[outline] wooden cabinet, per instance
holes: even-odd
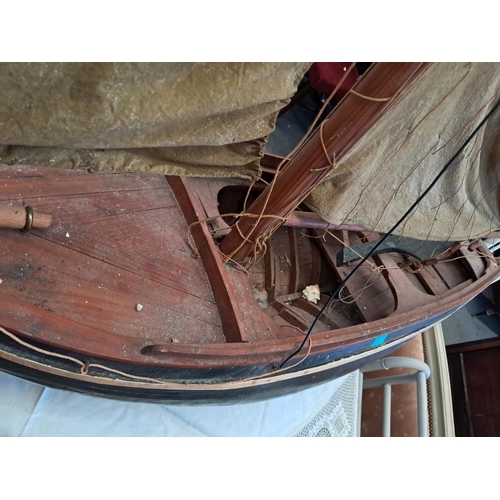
[[[456,436],[500,436],[500,338],[491,339],[448,346],[447,353],[451,382]]]

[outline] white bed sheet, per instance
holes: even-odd
[[[0,436],[63,436],[67,437],[86,436],[98,437],[109,436],[156,436],[182,437],[221,436],[239,437],[312,435],[355,435],[356,431],[357,393],[357,372],[325,384],[291,395],[260,402],[227,406],[186,406],[124,402],[88,396],[65,391],[46,388],[0,372]],[[348,422],[347,414],[355,416]]]

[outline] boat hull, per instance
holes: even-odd
[[[302,309],[285,297],[300,296],[304,287],[316,283],[331,290],[348,270],[334,265],[335,243],[324,239],[299,238],[294,230],[277,231],[269,241],[263,270],[256,267],[250,276],[221,262],[217,241],[202,222],[206,215],[213,217],[209,226],[225,230],[218,211],[218,193],[235,182],[126,174],[95,176],[46,168],[0,166],[4,202],[19,206],[27,198],[37,211],[52,216],[52,227],[26,233],[1,228],[0,267],[0,370],[52,387],[123,400],[192,404],[226,404],[257,401],[289,394],[345,375],[397,348],[401,343],[446,317],[483,290],[500,275],[496,262],[484,248],[480,254],[463,248],[460,258],[430,268],[422,286],[415,274],[407,273],[388,257],[380,256],[378,265],[387,272],[369,289],[359,297],[353,316],[329,310],[300,352],[296,352],[321,304],[302,304]],[[268,296],[265,304],[258,301],[255,292]],[[186,241],[188,226],[192,234],[191,246]],[[358,295],[354,286],[347,291],[352,296]],[[283,362],[295,351],[295,355],[282,367]]]
[[[153,369],[149,367],[112,363],[108,360],[90,359],[91,363],[105,365],[112,369],[138,377],[156,378],[159,382],[155,383],[134,380],[102,369],[91,369],[84,374],[71,361],[60,358],[52,358],[20,344],[5,335],[1,335],[0,350],[0,370],[10,374],[48,387],[82,393],[94,396],[126,401],[164,404],[205,405],[236,404],[255,402],[292,394],[343,376],[356,370],[368,363],[391,353],[413,337],[424,331],[454,312],[457,308],[449,312],[388,334],[378,346],[372,340],[348,347],[307,357],[299,366],[274,374],[272,365],[263,365],[248,367],[233,367],[205,370],[169,368]],[[59,350],[57,354],[72,355]]]

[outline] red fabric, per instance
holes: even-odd
[[[341,79],[345,73],[344,68],[346,69],[353,63],[345,62],[317,62],[312,65],[308,72],[311,86],[318,92],[323,94],[329,96]],[[356,82],[359,76],[355,66],[349,74],[337,92],[335,97],[342,98],[347,93]]]

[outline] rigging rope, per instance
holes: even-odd
[[[280,162],[277,168],[273,179],[271,183],[262,209],[254,226],[255,228],[262,218],[270,198],[277,178],[280,171],[284,164],[290,160],[300,149],[309,137],[315,126],[326,108],[356,64],[354,61],[346,71],[330,95],[326,100],[313,122],[304,136],[291,152]],[[250,264],[255,266],[255,256],[265,248],[265,242],[273,233],[277,228],[276,226],[273,230],[260,236],[254,243],[254,262]],[[243,237],[243,240],[236,249],[224,258],[223,262],[226,263],[230,261],[234,262],[232,257],[249,241],[247,237]],[[335,166],[335,159],[331,160],[326,152],[324,145],[323,146],[329,164],[326,168],[331,168]],[[241,237],[242,234],[238,226],[239,221],[235,224]],[[321,141],[324,142],[321,134]],[[250,214],[244,214],[246,217]],[[285,218],[289,218],[288,214]],[[252,231],[248,236],[252,235]],[[321,127],[321,133],[323,130]],[[314,188],[311,189],[307,194]]]
[[[287,357],[277,368],[280,369],[291,359],[297,355],[303,348],[310,337],[313,330],[320,318],[336,297],[340,291],[355,273],[388,238],[397,228],[413,211],[460,155],[479,131],[483,127],[487,121],[500,106],[500,101],[498,101],[467,139],[464,143],[445,165],[430,184],[405,213],[396,223],[391,229],[371,250],[355,267],[344,280],[342,284],[336,289],[329,299],[324,305],[312,323],[302,343],[299,348]]]

